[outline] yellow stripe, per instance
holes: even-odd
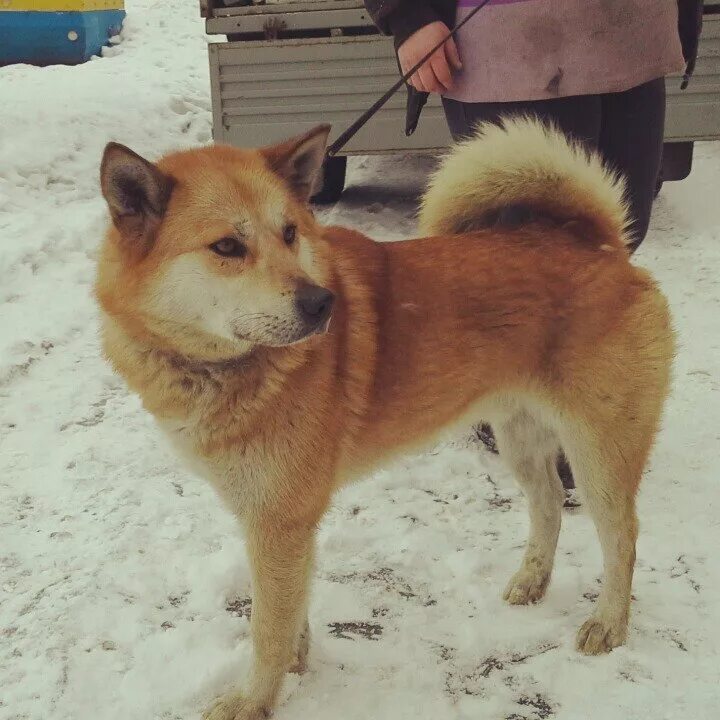
[[[123,9],[124,5],[124,0],[0,0],[0,11],[38,11],[49,12],[72,11],[90,11]]]

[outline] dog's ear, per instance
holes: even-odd
[[[324,161],[327,141],[331,129],[330,125],[324,124],[316,127],[303,135],[287,141],[281,144],[265,148],[261,150],[271,169],[279,175],[287,182],[295,196],[304,203],[309,199],[316,179]]]
[[[101,189],[108,206],[114,224],[120,234],[127,249],[138,257],[144,257],[151,248],[156,232],[165,213],[174,183],[172,179],[163,173],[154,165],[123,145],[112,142],[106,146],[101,163]]]

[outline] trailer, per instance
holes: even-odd
[[[346,128],[398,79],[398,68],[392,40],[379,34],[361,0],[325,0],[252,4],[250,0],[200,0],[208,34],[212,36],[209,49],[214,141],[250,148],[279,142],[323,122],[332,124],[331,140]],[[687,90],[680,90],[681,78],[669,76],[665,147],[661,180],[682,180],[690,173],[694,141],[720,139],[720,0],[706,2],[703,32],[694,76]],[[435,152],[448,146],[451,140],[438,96],[431,96],[414,135],[405,136],[405,92],[399,92],[350,142],[341,153],[326,165],[320,199],[327,201],[338,199],[344,186],[346,155],[421,152]]]

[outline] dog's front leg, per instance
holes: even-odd
[[[205,716],[206,720],[261,720],[269,716],[276,701],[285,673],[298,663],[298,655],[307,649],[302,636],[306,631],[307,593],[313,558],[315,522],[287,525],[278,515],[264,514],[254,518],[247,526],[248,546],[253,573],[253,598],[251,627],[254,649],[254,659],[247,693],[224,696]]]

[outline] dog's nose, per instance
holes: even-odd
[[[328,319],[332,310],[334,299],[333,293],[326,289],[315,285],[303,285],[296,292],[296,303],[304,319],[310,324],[319,326]]]

